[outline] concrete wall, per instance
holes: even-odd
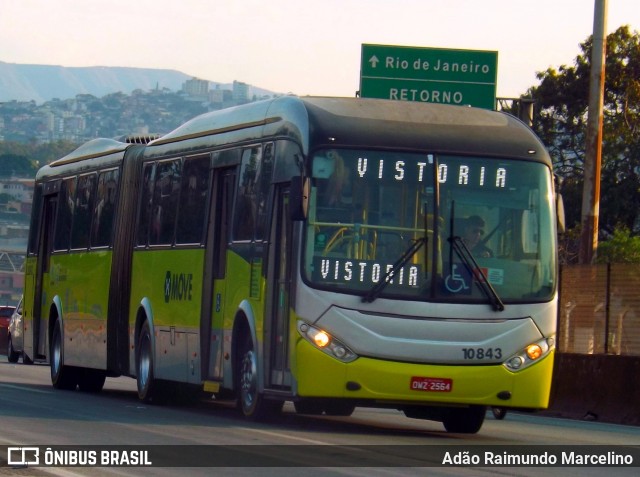
[[[555,358],[555,362],[550,405],[545,414],[552,416],[640,426],[640,356],[597,355],[558,353]]]

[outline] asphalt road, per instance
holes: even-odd
[[[443,454],[450,459],[481,457],[488,451],[498,458],[528,449],[547,450],[553,454],[565,448],[556,446],[613,446],[613,452],[624,453],[624,446],[636,446],[634,466],[640,465],[640,428],[636,427],[548,418],[533,414],[509,413],[503,421],[495,420],[489,412],[483,427],[477,435],[448,434],[440,423],[406,418],[400,411],[360,408],[349,418],[296,415],[292,405],[287,404],[282,415],[267,422],[254,422],[243,419],[230,403],[218,403],[208,399],[189,404],[147,405],[139,402],[135,390],[135,380],[128,378],[109,378],[102,393],[93,395],[75,391],[58,391],[51,388],[48,366],[11,364],[0,355],[0,475],[57,475],[62,476],[91,475],[210,475],[217,472],[221,475],[347,475],[352,476],[401,475],[539,475],[541,470],[547,475],[637,475],[638,467],[580,467],[523,467],[487,466],[485,461],[469,466],[441,465]],[[100,459],[100,452],[112,449],[149,450],[151,460],[188,467],[86,467],[58,465],[38,467],[6,466],[9,447],[36,446],[42,449],[83,449]],[[603,447],[566,448],[581,453],[608,451]],[[198,467],[207,464],[215,469]]]

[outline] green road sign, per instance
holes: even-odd
[[[497,52],[490,51],[443,49],[382,45],[362,44],[360,97],[476,106],[488,109],[494,109],[496,100]]]

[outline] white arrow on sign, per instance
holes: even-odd
[[[371,64],[372,68],[376,68],[377,64],[380,60],[378,59],[376,55],[373,55],[369,60],[369,61]]]

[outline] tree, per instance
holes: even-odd
[[[67,141],[59,141],[48,143],[39,144],[33,143],[24,143],[8,141],[0,141],[0,176],[10,177],[14,175],[20,177],[35,177],[38,168],[47,164],[66,155],[77,147],[77,144]]]
[[[29,177],[34,175],[35,171],[31,162],[25,157],[21,155],[13,154],[0,154],[0,177],[11,177],[15,176],[20,177]]]
[[[631,32],[628,26],[622,26],[607,37],[606,66],[600,210],[600,232],[610,237],[618,225],[634,232],[638,231],[640,223],[640,37],[637,32]],[[573,66],[561,65],[558,69],[550,68],[537,74],[540,84],[529,89],[528,93],[535,101],[537,112],[534,128],[549,149],[556,171],[563,179],[562,191],[567,213],[567,227],[572,228],[580,224],[581,211],[590,64],[592,41],[591,37],[580,45],[581,53],[576,58]]]
[[[632,236],[629,230],[624,227],[619,227],[614,230],[613,236],[609,240],[602,242],[599,248],[597,258],[597,263],[640,263],[640,236]]]

